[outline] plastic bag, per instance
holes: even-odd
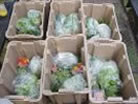
[[[22,18],[18,20],[17,20],[16,24],[17,32],[20,33],[27,33],[27,26],[30,25],[30,20],[27,18]]]
[[[57,36],[70,35],[76,33],[78,33],[80,30],[80,25],[78,15],[75,13],[71,13],[70,15],[66,16],[64,14],[60,14],[56,15],[55,27],[55,31]]]
[[[78,33],[80,29],[80,25],[78,15],[75,13],[73,13],[68,16],[67,17],[65,23],[65,33],[67,34],[72,33],[70,34]]]
[[[92,56],[89,60],[90,61],[89,66],[89,72],[91,73],[92,77],[91,81],[92,89],[93,90],[104,90],[106,96],[117,96],[119,93],[121,85],[121,82],[119,74],[119,70],[115,62],[111,60],[107,60],[100,58]]]
[[[99,24],[97,27],[97,29],[99,33],[101,38],[111,38],[111,30],[109,26],[105,24]]]
[[[26,18],[22,18],[18,20],[17,19],[16,27],[17,29],[17,33],[22,34],[29,34],[40,35],[40,29],[36,26],[31,24],[30,19]]]
[[[32,73],[38,76],[39,77],[40,77],[42,68],[42,60],[40,56],[34,56],[31,60],[29,64],[29,68],[31,72]]]
[[[30,90],[29,95],[30,96],[32,97],[30,98],[34,98],[32,99],[37,98],[38,98],[40,94],[40,81],[38,80],[35,86],[34,84]]]
[[[32,36],[32,34],[36,36],[40,35],[40,31],[39,27],[35,26],[31,25],[33,24],[29,24],[26,26],[27,30],[27,34],[31,34]]]
[[[63,88],[73,91],[82,91],[85,87],[86,89],[87,84],[85,80],[86,79],[84,79],[82,74],[76,74],[76,75],[66,80],[63,84]]]
[[[59,36],[65,35],[64,34],[64,23],[66,19],[66,16],[63,14],[59,14],[56,16],[55,25],[56,35]]]
[[[0,104],[15,104],[10,101],[10,100],[3,98],[4,99],[0,99]]]
[[[27,73],[28,69],[27,67],[19,67],[15,70],[17,70],[17,75],[21,75],[22,74]]]
[[[101,88],[105,90],[106,96],[114,96],[118,95],[120,90],[121,84],[120,76],[119,75],[119,71],[115,62],[113,61],[108,61],[110,62],[105,62],[101,70],[98,74],[98,82]]]
[[[91,74],[93,75],[97,75],[98,73],[101,69],[101,68],[103,65],[105,61],[105,60],[95,56],[92,56],[89,60],[89,69],[88,69]]]
[[[52,81],[51,85],[51,89],[54,93],[55,92],[59,90],[59,87],[60,89],[65,80],[71,77],[71,73],[67,70],[59,70],[57,71],[56,72],[52,74],[51,79],[51,83]]]
[[[77,64],[78,62],[78,60],[77,55],[76,57],[73,53],[67,52],[61,52],[63,53],[59,53],[54,57],[54,61],[57,66],[58,67],[62,69],[67,69],[71,70],[73,66]]]
[[[27,16],[30,20],[32,24],[36,25],[40,25],[41,23],[41,12],[37,10],[33,9],[30,9],[27,14]]]
[[[86,21],[86,28],[87,28],[86,32],[87,38],[96,37],[94,36],[98,37],[99,35],[99,34],[97,30],[97,26],[99,25],[98,21],[92,18],[87,18]]]
[[[5,5],[0,3],[0,17],[4,17],[7,16],[8,12],[5,6]]]
[[[30,96],[28,97],[34,98],[35,97],[34,94],[30,94],[33,88],[35,88],[37,85],[38,81],[37,77],[29,73],[23,73],[25,74],[18,75],[13,82],[13,84],[15,88],[15,93],[17,93],[17,95]]]

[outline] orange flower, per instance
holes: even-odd
[[[17,63],[19,67],[24,67],[28,66],[29,62],[29,59],[25,57],[19,57]]]

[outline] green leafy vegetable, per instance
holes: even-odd
[[[24,73],[26,74],[18,75],[14,81],[15,89],[15,93],[16,91],[17,95],[20,95],[33,97],[35,96],[29,93],[32,93],[30,91],[37,86],[37,81],[38,81],[37,77],[29,73]]]
[[[17,20],[16,25],[17,33],[20,34],[25,34],[36,35],[36,36],[40,35],[40,28],[39,27],[41,23],[41,16],[40,11],[35,10],[31,9],[33,10],[29,10],[27,14],[27,17],[19,18],[21,19]]]
[[[62,53],[58,53],[54,58],[54,61],[58,68],[59,67],[60,68],[69,70],[73,68],[72,67],[78,63],[78,57],[72,53],[68,52],[60,52]]]
[[[41,21],[41,12],[37,10],[32,9],[28,11],[27,16],[30,20],[33,25],[40,25]]]
[[[105,21],[101,19],[101,21],[100,19],[98,24],[98,21],[96,19],[89,17],[87,17],[86,20],[86,25],[85,23],[86,29],[86,34],[88,39],[93,38],[111,38],[111,31],[110,27],[106,24],[105,25]]]
[[[28,69],[27,67],[18,67],[17,70],[17,75],[20,75],[25,73],[29,70]]]
[[[64,14],[60,14],[56,15],[55,27],[56,35],[58,36],[69,35],[77,33],[80,31],[80,27],[79,18],[77,14],[75,13],[71,13],[70,15],[66,16]]]
[[[119,70],[115,62],[111,60],[105,60],[101,58],[96,57],[92,57],[91,59],[90,57],[89,70],[89,71],[92,75],[91,83],[92,85],[92,90],[96,90],[96,89],[100,90],[98,89],[104,90],[105,93],[107,97],[112,96],[118,96],[120,91],[121,86],[121,82],[119,74]]]
[[[87,29],[86,34],[88,39],[95,36],[99,36],[97,29],[97,27],[99,24],[95,19],[91,18],[87,18],[86,21],[86,27]]]
[[[85,87],[86,89],[87,84],[82,74],[76,74],[76,75],[66,80],[65,81],[63,84],[63,88],[74,91],[82,91]]]
[[[64,84],[64,81],[71,77],[71,73],[67,70],[59,69],[61,70],[59,70],[56,72],[52,74],[51,79],[52,80],[51,89],[53,92],[57,92],[59,89],[60,87],[61,89],[63,82]]]

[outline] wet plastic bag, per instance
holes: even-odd
[[[78,62],[78,60],[77,55],[76,57],[73,53],[67,52],[60,52],[62,53],[58,53],[54,58],[54,61],[57,66],[58,67],[62,69],[66,69],[71,70],[73,66],[77,64]]]
[[[73,91],[81,91],[86,88],[87,84],[82,74],[76,74],[76,75],[66,80],[63,84],[63,88]]]
[[[37,10],[33,9],[30,9],[27,14],[27,16],[30,20],[33,25],[40,25],[41,23],[41,12]]]
[[[86,18],[86,30],[87,28],[86,33],[88,39],[92,37],[99,37],[99,34],[97,30],[97,26],[99,25],[98,21],[92,18],[88,18],[90,17]]]
[[[37,96],[34,96],[34,94],[32,92],[33,89],[37,86],[38,80],[36,76],[29,73],[23,73],[25,74],[17,75],[17,76],[13,82],[13,84],[15,88],[15,93],[18,95],[27,96],[33,98]]]
[[[97,29],[99,33],[101,38],[106,38],[110,39],[111,37],[111,30],[109,26],[105,24],[99,24],[97,27]]]
[[[32,57],[32,58],[29,64],[29,68],[31,72],[32,73],[39,77],[40,77],[42,68],[42,58],[39,56],[36,56]]]

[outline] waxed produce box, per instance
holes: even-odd
[[[122,41],[122,37],[120,32],[117,19],[114,5],[109,3],[98,4],[90,3],[83,3],[82,7],[83,9],[83,33],[87,38],[88,41],[95,40],[103,40],[118,41]]]
[[[95,42],[92,41],[87,44],[87,65],[88,73],[89,93],[89,100],[91,104],[137,104],[138,102],[137,95],[137,91],[135,83],[129,61],[127,53],[126,45],[122,42],[100,42],[100,43],[95,41]]]
[[[81,8],[82,6],[82,2],[80,0],[76,0],[70,1],[72,0],[66,1],[62,0],[64,1],[52,1],[50,11],[49,22],[48,26],[47,37],[57,37],[72,36],[82,34],[82,12]]]
[[[53,104],[62,104],[73,103],[80,104],[84,102],[86,103],[88,96],[88,87],[86,70],[85,61],[85,52],[84,37],[80,35],[72,38],[73,37],[54,38],[48,38],[46,45],[45,57],[46,63],[44,67],[44,80],[43,93],[44,97],[48,97],[48,98],[52,103]],[[78,60],[78,59],[74,59],[75,57],[79,57],[80,62],[79,60],[79,66],[81,62],[81,65],[82,69],[78,69],[76,70],[81,70],[81,72],[74,72],[75,70],[70,67],[73,63],[77,64],[75,60]],[[64,84],[62,83],[63,81],[64,83]],[[57,81],[58,83],[55,82]],[[59,86],[57,85],[60,84]],[[64,87],[61,86],[63,85]],[[56,66],[56,70],[55,68]],[[74,81],[74,85],[73,83]],[[57,88],[58,86],[58,90]]]
[[[42,86],[43,68],[43,56],[45,45],[45,41],[24,42],[17,41],[13,41],[8,44],[7,50],[2,68],[0,75],[0,97],[4,97],[9,99],[10,100],[15,104],[43,104],[42,97]],[[40,58],[41,56],[41,60]]]
[[[12,14],[8,28],[6,34],[6,38],[9,40],[35,40],[42,39],[44,35],[44,30],[45,22],[44,24],[45,20],[44,19],[46,15],[44,14],[47,14],[45,10],[46,5],[47,7],[46,3],[39,1],[35,2],[16,2],[14,6]]]

